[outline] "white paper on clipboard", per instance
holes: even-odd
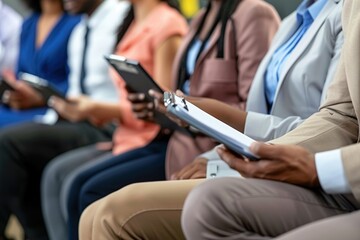
[[[166,92],[164,95],[164,103],[167,109],[167,111],[173,114],[205,134],[224,144],[227,147],[233,151],[246,157],[252,160],[256,160],[259,158],[257,156],[250,152],[249,147],[256,140],[254,140],[235,129],[209,114],[182,98],[178,96],[173,93]]]

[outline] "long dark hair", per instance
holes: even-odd
[[[126,16],[123,21],[123,22],[119,27],[117,35],[117,39],[116,43],[119,43],[126,33],[127,31],[134,19],[134,8],[132,4]],[[178,1],[174,0],[160,0],[160,2],[165,2],[171,7],[179,11],[179,6]]]
[[[213,32],[219,23],[221,24],[221,33],[219,38],[217,41],[217,57],[222,58],[224,54],[224,41],[227,22],[228,20],[237,8],[237,7],[242,0],[222,0],[222,4],[220,8],[217,16],[214,22],[206,36],[200,49],[199,53],[197,57],[198,58],[200,54],[203,50],[207,42],[211,36]],[[178,88],[181,88],[184,82],[190,78],[190,77],[186,69],[186,64],[189,50],[193,43],[200,33],[203,27],[211,8],[211,0],[206,7],[205,12],[196,31],[194,36],[189,43],[181,59],[180,64],[178,76]]]

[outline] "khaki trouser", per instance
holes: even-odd
[[[79,234],[81,239],[88,240],[132,239],[170,240],[175,239],[185,239],[181,229],[180,221],[183,204],[186,197],[192,188],[204,180],[187,180],[185,181],[170,181],[143,183],[130,185],[118,191],[113,193],[89,206],[84,212],[81,217]]]
[[[284,183],[264,180],[235,178],[220,178],[211,180],[195,180],[154,182],[134,184],[126,187],[96,202],[87,208],[81,217],[80,226],[80,239],[88,240],[131,239],[144,239],[161,240],[184,239],[181,224],[187,239],[199,240],[204,239],[271,239],[308,223],[337,215],[353,211],[357,208],[343,196],[333,196],[327,195],[320,191],[315,191]]]

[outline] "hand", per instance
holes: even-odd
[[[163,94],[160,93],[152,90],[150,90],[149,93],[150,96],[154,97],[154,101],[155,109],[160,112],[164,114],[170,119],[174,122],[181,127],[185,127],[184,128],[189,126],[188,124],[172,114],[168,113],[164,104],[164,98]],[[177,90],[176,93],[179,96],[184,97],[184,94],[179,90]]]
[[[202,178],[206,178],[206,174],[207,164],[208,160],[205,158],[196,158],[192,163],[186,166],[178,172],[172,174],[171,179],[174,180],[197,179]]]
[[[91,111],[94,103],[91,99],[83,95],[75,98],[69,98],[69,101],[66,101],[60,98],[54,96],[49,99],[49,105],[62,117],[67,120],[71,122],[77,122],[85,120],[87,120],[92,117],[91,115]]]
[[[154,103],[145,100],[145,94],[141,93],[130,93],[130,91],[128,95],[128,99],[132,104],[132,110],[137,118],[143,120],[153,122],[154,112]]]
[[[240,172],[243,177],[256,178],[273,180],[309,187],[319,187],[319,181],[317,175],[314,154],[299,146],[291,145],[271,145],[263,143],[253,143],[250,148],[253,153],[260,157],[261,160],[257,161],[251,161],[235,155],[223,147],[217,149],[220,156],[230,167]]]
[[[9,90],[4,92],[2,101],[7,104],[12,108],[17,110],[28,109],[38,107],[45,106],[46,104],[43,98],[39,93],[26,83],[21,81],[17,81],[15,77],[12,72],[6,71],[2,73],[6,80],[14,89],[13,91]]]

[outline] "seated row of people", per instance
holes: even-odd
[[[138,238],[161,239],[184,239],[180,223],[181,208],[189,191],[204,180],[178,181],[138,184],[123,188],[131,183],[169,179],[178,180],[204,178],[207,161],[212,158],[228,159],[229,153],[222,150],[220,156],[214,151],[198,156],[216,145],[214,141],[200,133],[193,133],[191,137],[178,132],[172,133],[151,121],[155,109],[162,106],[143,101],[143,94],[129,93],[123,80],[112,71],[111,76],[120,97],[120,102],[114,102],[114,89],[109,78],[107,66],[102,56],[113,51],[116,37],[114,29],[118,28],[116,54],[138,60],[163,89],[170,90],[180,89],[187,95],[193,96],[187,99],[232,126],[257,140],[266,141],[279,137],[296,127],[317,110],[325,96],[326,89],[334,75],[343,43],[341,20],[342,1],[324,0],[312,1],[304,0],[295,13],[286,18],[278,29],[279,19],[274,9],[261,0],[213,1],[192,21],[189,31],[180,47],[180,41],[187,31],[186,21],[171,7],[173,2],[154,0],[131,1],[131,6],[111,0],[99,1],[74,1],[64,3],[68,11],[87,15],[74,30],[70,38],[68,59],[70,70],[68,97],[72,103],[53,97],[49,103],[56,113],[47,113],[42,123],[19,124],[0,130],[0,158],[1,211],[0,216],[17,215],[30,239],[77,239],[79,219],[85,208],[95,201],[82,216],[81,239],[133,239]],[[55,115],[61,116],[56,122],[48,120]],[[162,94],[156,94],[157,102],[161,102]],[[48,3],[44,0],[40,6],[45,9]],[[0,218],[1,225],[6,224],[6,218]],[[112,139],[113,144],[99,143]],[[46,225],[46,229],[42,218],[41,204]],[[116,192],[101,200],[96,201],[112,192]],[[260,234],[268,236],[275,236],[279,234]],[[192,239],[202,239],[195,235]]]

